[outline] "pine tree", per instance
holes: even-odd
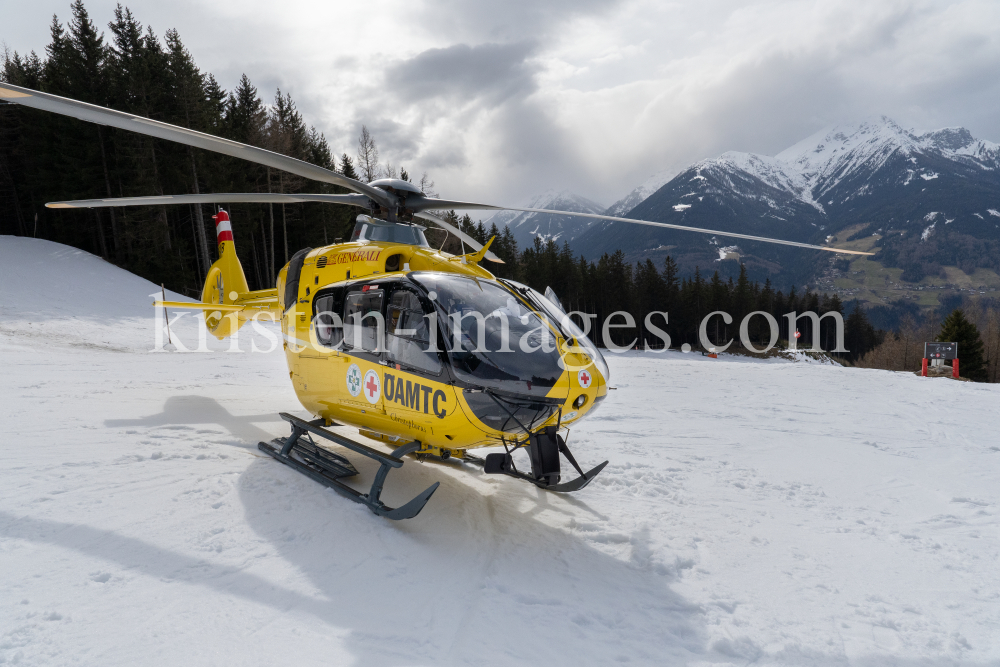
[[[959,369],[961,375],[975,381],[983,381],[987,379],[986,367],[983,360],[983,343],[978,330],[975,324],[966,319],[962,309],[956,309],[943,321],[940,334],[936,337],[939,342],[956,342],[958,346]]]
[[[358,176],[354,168],[353,160],[345,153],[341,157],[340,172],[345,176],[352,179],[357,180]]]
[[[336,170],[336,163],[328,142],[323,133],[317,131],[315,127],[310,127],[307,144],[308,144],[308,161],[329,170]]]
[[[191,54],[182,43],[179,33],[175,30],[168,30],[165,36],[167,51],[168,74],[171,91],[170,99],[175,105],[170,111],[172,116],[171,121],[192,129],[203,129],[207,125],[206,118],[215,111],[206,92],[204,77],[198,69]],[[206,221],[201,205],[192,205],[197,273],[199,277],[207,274],[212,261],[208,240],[209,233],[206,229]],[[191,193],[200,195],[199,170],[197,157],[193,148],[187,147],[185,151],[190,168]]]
[[[231,138],[242,143],[248,143],[252,145],[261,146],[263,142],[267,117],[263,102],[260,98],[257,90],[247,76],[243,73],[236,89],[228,96],[226,113],[227,119],[227,135]]]
[[[852,311],[845,322],[845,347],[848,351],[849,360],[854,361],[859,359],[881,342],[879,334],[869,320],[863,307],[855,300]],[[789,333],[794,336],[794,331]],[[807,340],[804,335],[802,340]]]

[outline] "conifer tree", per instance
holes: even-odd
[[[354,168],[353,160],[345,153],[341,156],[340,172],[347,177],[356,180],[359,178]]]
[[[848,351],[849,359],[853,361],[859,359],[878,344],[878,334],[868,318],[863,307],[855,300],[853,309],[845,323],[845,347]]]
[[[956,342],[958,346],[959,370],[961,375],[975,381],[983,381],[987,379],[986,367],[983,360],[983,344],[977,327],[967,319],[961,309],[956,309],[943,321],[940,334],[936,337],[939,342]]]
[[[203,130],[208,123],[206,118],[215,111],[206,92],[204,77],[198,69],[191,54],[182,43],[179,33],[175,30],[168,30],[165,35],[167,49],[168,79],[171,90],[169,98],[172,103],[170,120],[188,128]],[[196,261],[199,276],[206,274],[212,262],[208,240],[209,234],[206,230],[205,218],[201,205],[192,205]],[[187,146],[185,152],[190,168],[190,191],[194,194],[200,194],[199,169],[197,157],[193,148]]]

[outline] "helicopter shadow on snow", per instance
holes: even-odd
[[[248,527],[273,547],[284,568],[303,573],[316,589],[312,596],[269,584],[248,573],[222,567],[188,583],[210,586],[280,610],[307,613],[332,630],[350,629],[345,645],[358,664],[481,662],[517,663],[545,659],[559,664],[575,654],[574,662],[654,661],[705,656],[705,635],[699,610],[672,590],[673,575],[650,567],[641,557],[648,549],[646,535],[640,531],[630,537],[631,556],[616,557],[598,550],[587,538],[568,529],[574,520],[607,520],[581,498],[552,494],[515,480],[483,476],[476,468],[460,464],[422,463],[412,459],[389,475],[382,499],[390,505],[401,504],[438,480],[442,485],[417,519],[400,522],[387,521],[262,454],[241,473],[236,489]],[[249,449],[285,430],[278,415],[236,415],[215,398],[191,395],[170,397],[158,414],[134,419],[108,420],[106,427],[192,428],[191,438],[223,428],[237,441],[224,443]],[[378,465],[345,451],[360,472],[349,484],[367,492]],[[161,553],[147,561],[158,563],[187,557]]]
[[[219,433],[218,429],[205,428],[215,426],[220,427],[234,438],[223,443],[257,452],[256,442],[268,441],[274,436],[254,424],[269,422],[283,423],[277,413],[272,413],[253,415],[234,415],[215,398],[196,395],[179,395],[168,398],[159,413],[139,418],[105,420],[104,425],[110,428],[161,428],[191,430],[193,438]]]
[[[447,466],[411,461],[389,475],[382,498],[390,505],[404,502],[438,480],[442,484],[419,516],[406,522],[389,522],[272,460],[253,461],[237,482],[247,523],[291,569],[305,574],[326,604],[313,607],[318,620],[332,628],[351,630],[345,644],[359,664],[525,663],[530,662],[601,664],[623,660],[648,662],[704,656],[705,646],[700,610],[671,590],[672,574],[655,570],[636,557],[648,549],[644,532],[633,536],[632,557],[623,559],[603,553],[569,529],[570,517],[594,518],[559,499],[535,497],[543,492],[513,480],[489,478]],[[360,474],[351,486],[366,490],[378,466],[351,456]],[[297,606],[283,591],[261,591],[267,604],[284,609]]]
[[[338,640],[352,655],[354,664],[603,664],[632,661],[640,664],[727,663],[749,664],[768,657],[748,639],[709,643],[701,609],[673,591],[674,574],[649,566],[648,538],[642,529],[628,538],[631,554],[614,557],[592,546],[593,531],[585,537],[567,528],[567,519],[587,510],[586,503],[522,485],[512,480],[470,476],[448,467],[410,461],[389,476],[384,498],[391,504],[410,498],[435,480],[441,487],[420,516],[402,523],[385,520],[270,459],[260,455],[240,475],[235,488],[249,528],[274,548],[267,563],[279,578],[264,578],[246,568],[207,562],[202,555],[189,555],[113,531],[0,512],[0,534],[75,550],[166,581],[176,580],[273,609],[278,614],[313,618],[321,625],[302,635],[313,639],[327,627],[330,633],[329,662],[336,660]],[[235,415],[215,400],[195,395],[169,398],[160,414],[107,425],[169,427],[211,425],[226,428],[245,448],[272,435],[248,421],[279,421],[271,415]],[[826,666],[853,664],[863,667],[884,664],[884,656],[807,655],[783,651],[773,657],[778,663]],[[280,585],[290,572],[302,573],[312,585],[312,590]],[[359,488],[370,482],[375,467],[358,460]],[[914,667],[923,662],[902,660],[893,662]]]

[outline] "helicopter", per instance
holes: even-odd
[[[479,263],[503,261],[489,250],[494,238],[482,245],[436,212],[456,209],[535,212],[609,220],[850,254],[871,253],[652,221],[574,212],[512,207],[429,197],[409,181],[385,177],[366,183],[297,159],[208,134],[2,82],[0,100],[167,140],[249,161],[350,190],[352,194],[222,193],[61,201],[46,204],[55,209],[191,204],[326,202],[362,208],[349,241],[297,251],[279,272],[274,289],[250,290],[237,254],[229,212],[219,208],[215,220],[219,257],[206,276],[200,303],[157,301],[154,306],[202,310],[208,330],[220,340],[232,336],[247,322],[265,316],[280,322],[289,375],[299,401],[314,419],[279,413],[292,429],[289,436],[259,443],[259,450],[384,517],[396,520],[416,517],[440,485],[438,481],[400,507],[388,507],[380,498],[388,472],[403,465],[405,455],[438,462],[457,460],[480,467],[484,473],[506,475],[552,492],[567,493],[584,489],[609,462],[583,471],[562,433],[594,412],[608,395],[610,370],[599,349],[565,311],[551,288],[543,293],[515,281],[497,278]],[[359,473],[347,457],[317,443],[318,438],[380,463],[367,494],[344,482]],[[430,223],[461,239],[464,254],[454,255],[429,246],[422,223]],[[359,434],[394,447],[388,453],[329,430],[344,425],[359,429]],[[512,455],[521,448],[527,451],[530,469],[518,470]],[[579,475],[568,482],[562,479],[561,456]],[[479,458],[469,450],[500,446],[505,450]]]

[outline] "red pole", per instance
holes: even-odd
[[[959,361],[956,357],[953,361],[953,378],[958,379],[959,377]]]
[[[923,377],[927,377],[928,360],[925,357],[922,361],[922,369],[921,376]]]

